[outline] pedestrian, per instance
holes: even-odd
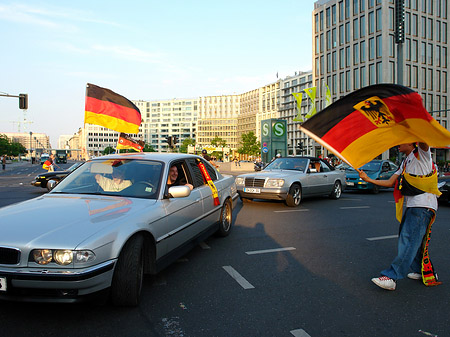
[[[213,167],[219,168],[219,167],[212,159],[207,153],[207,150],[205,149],[202,150],[202,155],[204,159],[208,161]]]
[[[400,224],[398,243],[398,253],[389,267],[381,272],[381,276],[371,279],[378,286],[387,290],[395,290],[397,281],[406,277],[417,280],[422,279],[425,286],[438,285],[437,278],[428,255],[428,247],[431,231],[431,226],[435,219],[437,208],[437,198],[440,194],[437,188],[437,171],[432,161],[430,147],[425,143],[405,143],[398,146],[398,150],[407,156],[396,172],[388,180],[375,180],[368,177],[366,173],[361,170],[359,174],[362,180],[379,186],[392,187],[395,183],[394,195],[396,203],[396,214]],[[404,198],[406,203],[406,212],[402,212]]]
[[[239,158],[235,156],[234,158],[235,166],[237,167],[239,164],[239,168],[241,166],[240,163],[239,159],[237,159]]]
[[[5,170],[6,162],[6,155],[3,155],[1,158],[2,166],[2,170]]]

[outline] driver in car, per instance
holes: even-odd
[[[169,171],[167,184],[169,188],[173,186],[177,186],[184,185],[189,187],[191,191],[192,189],[193,191],[193,185],[192,185],[188,183],[184,184],[180,184],[180,181],[176,179],[178,179],[178,169],[176,165],[172,165],[174,166],[171,166]]]
[[[114,169],[112,173],[112,179],[110,179],[99,174],[94,175],[97,182],[102,189],[107,192],[119,192],[128,187],[132,185],[132,182],[129,180],[124,180],[124,174],[122,170]]]

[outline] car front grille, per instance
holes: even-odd
[[[248,187],[264,187],[264,185],[265,179],[249,178],[245,178],[245,186]]]
[[[0,264],[14,265],[19,263],[20,259],[20,251],[14,248],[0,247]]]

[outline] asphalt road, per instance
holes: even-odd
[[[315,337],[324,336],[450,336],[450,287],[450,257],[448,246],[450,239],[450,206],[441,206],[433,230],[430,253],[443,285],[427,288],[421,282],[407,279],[398,281],[397,290],[393,292],[379,289],[369,280],[390,264],[396,252],[396,236],[398,228],[395,218],[391,191],[383,191],[376,195],[345,192],[339,200],[324,198],[305,199],[298,208],[289,208],[280,202],[255,201],[243,203],[239,201],[234,213],[234,228],[229,237],[209,239],[155,277],[146,277],[141,305],[137,308],[117,308],[107,305],[86,304],[68,305],[0,302],[1,336],[279,336]],[[0,206],[41,195],[46,190],[29,185],[36,172],[42,168],[29,165],[0,174]]]

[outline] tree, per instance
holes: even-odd
[[[145,143],[144,147],[143,152],[156,152],[156,151],[153,147],[153,146],[147,143]]]
[[[216,147],[226,147],[227,145],[225,140],[221,138],[216,135],[214,139],[211,141],[211,145],[215,146]]]
[[[0,134],[0,156],[8,153],[9,148],[10,144],[9,138],[4,134]]]
[[[8,137],[4,134],[0,134],[0,155],[4,155],[5,154],[11,156],[18,156],[19,154],[23,154],[27,152],[26,148],[20,143],[18,142],[11,142]]]
[[[102,153],[103,155],[107,155],[113,153],[115,153],[115,149],[113,147],[109,146],[105,148]]]
[[[241,154],[246,154],[252,156],[256,156],[260,154],[260,144],[257,140],[257,138],[253,131],[241,135],[241,147],[238,148],[237,152]]]
[[[179,151],[181,153],[187,153],[188,145],[195,146],[195,140],[191,138],[185,138],[180,146]]]

